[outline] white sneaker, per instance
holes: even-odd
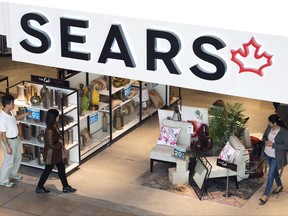
[[[0,185],[5,187],[10,188],[14,186],[15,184],[12,182],[8,182],[2,183],[1,181]]]
[[[23,179],[23,176],[19,175],[15,175],[17,176],[10,176],[11,179],[15,180],[19,180]]]

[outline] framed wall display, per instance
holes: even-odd
[[[198,157],[196,160],[196,164],[194,169],[191,173],[189,180],[189,182],[191,186],[200,200],[202,200],[207,181],[209,177],[212,167],[211,165],[206,158],[207,157]]]

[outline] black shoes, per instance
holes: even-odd
[[[71,193],[76,192],[77,189],[72,188],[71,186],[66,186],[68,187],[63,187],[63,193]]]
[[[66,186],[68,187],[63,187],[63,193],[71,193],[76,192],[76,189],[75,189],[70,186]],[[51,192],[44,187],[42,188],[36,187],[36,188],[35,192],[38,193],[45,194]]]
[[[277,194],[281,192],[283,190],[283,186],[279,186],[281,187],[277,187],[273,192],[273,194]]]
[[[51,192],[44,187],[42,188],[37,187],[35,191],[36,193],[40,193],[45,194]]]
[[[265,198],[267,199],[261,198],[260,197],[259,202],[260,200],[259,205],[264,205],[267,201],[269,199]]]

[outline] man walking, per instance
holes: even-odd
[[[31,112],[24,113],[16,116],[13,114],[14,104],[14,98],[11,94],[7,94],[2,97],[2,110],[0,113],[0,124],[1,142],[3,149],[4,153],[4,157],[1,169],[0,176],[0,185],[7,187],[13,187],[14,183],[9,181],[9,177],[10,179],[19,180],[23,177],[17,174],[20,167],[21,161],[21,156],[22,144],[18,136],[18,129],[16,121],[26,116],[31,115]]]

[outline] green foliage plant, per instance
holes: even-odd
[[[209,117],[209,128],[208,126],[209,135],[213,141],[213,154],[217,155],[229,139],[230,135],[234,135],[241,139],[244,131],[247,126],[248,117],[246,119],[243,113],[244,109],[242,108],[243,104],[239,103],[232,103],[226,102],[224,107],[216,106],[212,106],[208,109]]]

